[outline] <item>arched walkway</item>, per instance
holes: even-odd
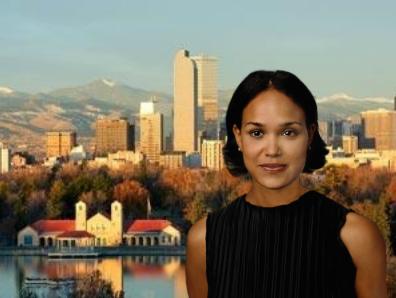
[[[52,247],[54,244],[53,238],[51,237],[50,236],[47,240],[48,242],[48,246]]]
[[[39,240],[39,245],[42,247],[46,246],[45,245],[45,238],[44,237],[40,237]]]

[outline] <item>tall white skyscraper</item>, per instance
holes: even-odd
[[[173,150],[180,151],[185,151],[187,154],[191,152],[197,151],[198,147],[198,115],[197,110],[198,104],[197,99],[196,76],[194,62],[190,59],[188,51],[184,49],[177,51],[174,61],[174,89],[173,124],[173,141],[174,143]]]
[[[198,55],[190,57],[195,62],[196,74],[196,80],[198,104],[198,110],[202,113],[199,117],[199,124],[200,130],[205,131],[205,139],[216,140],[219,138],[218,133],[219,129],[218,120],[218,98],[217,75],[217,58],[205,55]]]
[[[174,109],[173,113],[174,121],[174,125],[173,129],[174,133],[174,150],[190,152],[199,151],[198,140],[202,137],[206,139],[218,139],[218,106],[217,73],[217,58],[204,55],[190,56],[188,50],[182,49],[177,52],[174,61]]]

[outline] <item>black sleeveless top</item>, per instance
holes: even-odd
[[[264,207],[253,205],[245,200],[246,193],[239,197],[226,206],[208,214],[206,224],[206,270],[208,285],[208,298],[332,298],[357,298],[354,286],[356,270],[349,252],[339,236],[341,228],[345,224],[347,212],[356,212],[347,208],[318,192],[311,190],[289,204],[272,207]]]

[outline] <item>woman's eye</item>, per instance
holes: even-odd
[[[257,136],[257,133],[261,133],[261,131],[257,130],[255,130],[251,132],[251,136],[253,133],[253,136],[257,137],[261,136],[258,134]],[[287,130],[289,131],[285,131],[285,133],[287,132],[294,133],[292,134],[296,135],[296,132],[292,130]],[[290,133],[289,136],[291,136]]]
[[[257,130],[253,131],[252,130],[251,134],[257,133],[261,133],[261,131]],[[260,135],[253,135],[257,137],[258,136]]]
[[[285,133],[287,132],[291,132],[295,134],[293,135],[296,135],[296,132],[292,130],[287,130],[289,131],[285,131]]]

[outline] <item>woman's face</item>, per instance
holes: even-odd
[[[312,123],[309,136],[305,123],[305,115],[304,110],[297,105],[288,97],[279,91],[272,89],[261,93],[252,100],[248,104],[243,111],[242,118],[242,124],[240,132],[235,123],[233,130],[238,144],[243,155],[244,163],[252,178],[262,185],[268,188],[282,188],[290,184],[298,178],[304,167],[306,160],[306,153],[312,140],[315,127]],[[286,168],[282,172],[274,173],[268,173],[259,166],[266,163],[275,163],[286,164]],[[295,122],[292,124],[284,124],[288,122]]]

